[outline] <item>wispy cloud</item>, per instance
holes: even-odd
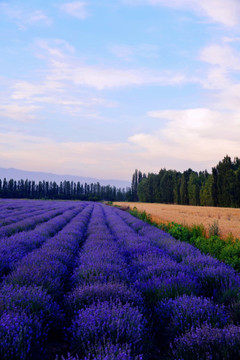
[[[225,109],[229,111],[240,112],[240,52],[235,50],[229,44],[223,43],[225,44],[213,44],[206,47],[200,52],[200,60],[204,62],[207,66],[206,75],[199,79],[199,82],[205,89],[214,90],[214,100],[213,105],[218,109]]]
[[[51,104],[60,106],[66,110],[68,109],[75,112],[80,110],[89,108],[90,107],[94,108],[96,106],[110,107],[114,107],[117,105],[100,97],[89,96],[91,97],[82,95],[80,99],[75,93],[76,89],[72,88],[69,92],[69,88],[65,85],[59,82],[46,79],[41,82],[30,82],[24,81],[16,82],[12,87],[12,92],[10,98],[13,101],[22,101],[28,104],[41,104],[41,106]]]
[[[156,86],[178,86],[184,84],[188,81],[184,74],[165,71],[155,71],[147,68],[111,67],[99,65],[88,65],[80,58],[75,55],[75,49],[70,44],[63,40],[59,39],[38,39],[35,43],[33,48],[37,57],[41,60],[43,65],[41,71],[35,70],[35,76],[24,74],[24,77],[17,80],[12,80],[0,102],[0,114],[6,118],[22,121],[29,121],[39,117],[39,110],[43,111],[47,109],[49,105],[53,106],[51,111],[60,112],[68,115],[102,119],[104,118],[98,110],[104,108],[112,108],[119,105],[115,102],[104,98],[99,92],[110,89],[116,89],[130,87],[139,87],[151,85]]]
[[[71,57],[74,53],[74,48],[64,40],[56,39],[50,39],[49,41],[45,40],[37,40],[34,46],[34,51],[43,63],[43,67],[41,71],[36,70],[29,75],[26,73],[22,79],[15,80],[5,79],[5,85],[1,92],[0,109],[0,117],[22,122],[37,120],[39,121],[42,117],[39,112],[46,110],[51,104],[51,111],[57,113],[59,110],[61,114],[67,114],[73,116],[82,116],[92,118],[99,118],[102,116],[95,110],[98,108],[110,108],[118,106],[116,102],[106,100],[103,97],[88,91],[81,91],[82,87],[77,83],[74,82],[74,75],[59,74],[59,68],[55,66],[55,62],[62,61],[70,61]],[[70,72],[71,63],[65,63]]]
[[[132,61],[136,59],[137,58],[147,58],[145,59],[151,58],[155,58],[155,59],[159,57],[159,52],[160,50],[158,45],[148,44],[133,45],[133,46],[129,45],[125,45],[123,44],[121,45],[113,45],[111,48],[111,52],[116,56],[126,61]]]
[[[228,43],[240,42],[240,37],[223,37],[223,42]]]
[[[26,9],[24,9],[19,6],[9,5],[11,4],[5,3],[0,3],[0,8],[2,12],[6,16],[11,20],[17,24],[20,29],[25,30],[27,27],[32,26],[50,26],[52,22],[52,21],[42,10],[38,10],[30,11]]]
[[[222,45],[215,44],[205,47],[200,53],[200,60],[212,65],[216,65],[222,68],[228,69],[232,71],[235,70],[240,70],[240,62],[239,55],[234,52],[233,48],[227,45]]]
[[[87,10],[87,6],[85,2],[75,1],[71,2],[70,2],[62,4],[60,7],[61,10],[67,13],[67,14],[80,19],[82,20],[89,16],[89,14]]]
[[[143,4],[149,4],[154,6],[159,5],[168,7],[189,9],[194,11],[198,14],[207,18],[212,22],[220,23],[226,26],[230,26],[231,27],[239,25],[240,21],[240,4],[238,0],[200,0],[202,1],[196,0],[141,0],[122,0],[126,3],[134,4],[138,5]]]
[[[139,86],[152,84],[163,86],[168,85],[173,86],[181,84],[186,82],[186,78],[184,74],[167,71],[156,71],[145,68],[124,68],[110,67],[99,65],[88,65],[80,58],[74,57],[65,46],[65,50],[60,50],[56,42],[54,46],[44,40],[44,46],[40,46],[42,50],[41,56],[45,58],[49,65],[48,72],[51,79],[57,82],[61,81],[62,82],[68,81],[77,86],[85,86],[94,88],[98,90],[102,90],[111,88],[115,88],[133,86]]]
[[[195,9],[204,15],[206,15],[211,21],[221,23],[226,26],[230,26],[230,27],[239,25],[240,21],[240,4],[238,0],[211,0],[213,1],[205,0],[200,0],[202,1],[195,0],[193,5]]]
[[[83,64],[81,65],[67,62],[53,61],[52,64],[53,68],[53,72],[52,76],[57,80],[66,81],[70,81],[74,84],[80,86],[85,86],[94,88],[100,90],[133,86],[153,85],[155,84],[161,86],[172,86],[184,83],[187,79],[181,74],[172,74],[167,72],[163,73],[152,71],[148,69],[121,69],[102,66],[91,66]]]
[[[0,117],[14,120],[22,122],[28,122],[34,120],[36,111],[39,110],[40,107],[36,105],[28,104],[24,104],[13,102],[9,101],[5,103],[4,102],[0,104]]]

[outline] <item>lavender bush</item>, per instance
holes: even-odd
[[[28,286],[30,287],[15,285],[17,286],[10,285],[6,285],[1,288],[0,293],[0,315],[7,311],[15,311],[19,312],[23,311],[30,316],[32,315],[36,315],[38,319],[39,319],[45,323],[50,324],[58,322],[62,315],[61,310],[58,304],[52,300],[51,296],[46,293],[42,288],[35,286]]]
[[[155,310],[157,327],[160,330],[167,329],[168,333],[175,337],[189,330],[200,327],[207,324],[213,327],[222,328],[230,321],[229,317],[223,305],[219,305],[208,299],[201,297],[183,295],[173,300],[172,298],[159,302]]]
[[[99,302],[83,309],[79,310],[69,330],[71,337],[72,348],[77,349],[82,348],[82,351],[88,351],[89,344],[99,344],[104,345],[107,341],[111,341],[114,344],[121,344],[130,343],[141,347],[141,343],[144,339],[146,322],[137,307],[134,307],[127,303],[123,305],[121,302],[103,301],[105,302]]]
[[[7,360],[16,359],[23,360],[34,359],[34,353],[41,351],[41,344],[45,336],[44,330],[40,321],[36,318],[28,315],[24,312],[19,313],[15,312],[4,312],[0,319],[0,358],[3,360]]]
[[[230,325],[222,329],[213,328],[208,325],[206,325],[201,328],[198,328],[189,332],[182,336],[175,339],[171,346],[170,358],[174,360],[236,360],[240,358],[240,328],[234,325]]]
[[[111,301],[121,302],[123,304],[128,303],[139,306],[143,306],[143,300],[140,293],[133,289],[130,289],[126,284],[117,282],[109,282],[105,283],[98,282],[91,284],[86,283],[85,285],[79,286],[74,289],[72,293],[65,295],[65,306],[68,311],[73,312],[98,302]]]

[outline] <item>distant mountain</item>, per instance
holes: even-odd
[[[59,175],[51,173],[40,172],[36,172],[21,170],[13,168],[0,168],[0,179],[6,178],[7,180],[12,179],[16,180],[25,179],[38,182],[39,181],[54,181],[59,184],[63,180],[70,181],[90,184],[99,182],[102,186],[107,185],[115,186],[118,188],[124,188],[132,186],[129,181],[119,180],[110,180],[85,177],[70,175]]]

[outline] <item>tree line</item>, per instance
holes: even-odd
[[[150,173],[147,175],[138,170],[135,171],[132,177],[131,193],[132,197],[132,201],[163,203],[189,205],[215,206],[224,207],[240,207],[240,159],[236,157],[233,161],[227,154],[223,160],[219,162],[217,166],[212,168],[212,173],[208,173],[207,170],[198,172],[194,171],[190,168],[182,173],[175,170],[171,170],[161,169],[158,174]]]
[[[58,184],[54,181],[41,181],[37,182],[23,179],[17,181],[11,178],[8,182],[5,177],[2,181],[0,178],[0,198],[18,198],[41,199],[77,200],[99,201],[103,200],[110,201],[120,201],[131,200],[131,189],[119,188],[109,185],[105,186],[101,186],[99,182],[90,184],[77,182],[63,181]]]

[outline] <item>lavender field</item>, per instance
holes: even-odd
[[[240,278],[233,269],[211,257],[203,254],[191,245],[175,240],[168,234],[118,209],[98,203],[65,201],[0,200],[0,272],[1,276],[0,299],[0,360],[50,359],[55,360],[146,360],[165,359],[208,360],[240,359]]]

